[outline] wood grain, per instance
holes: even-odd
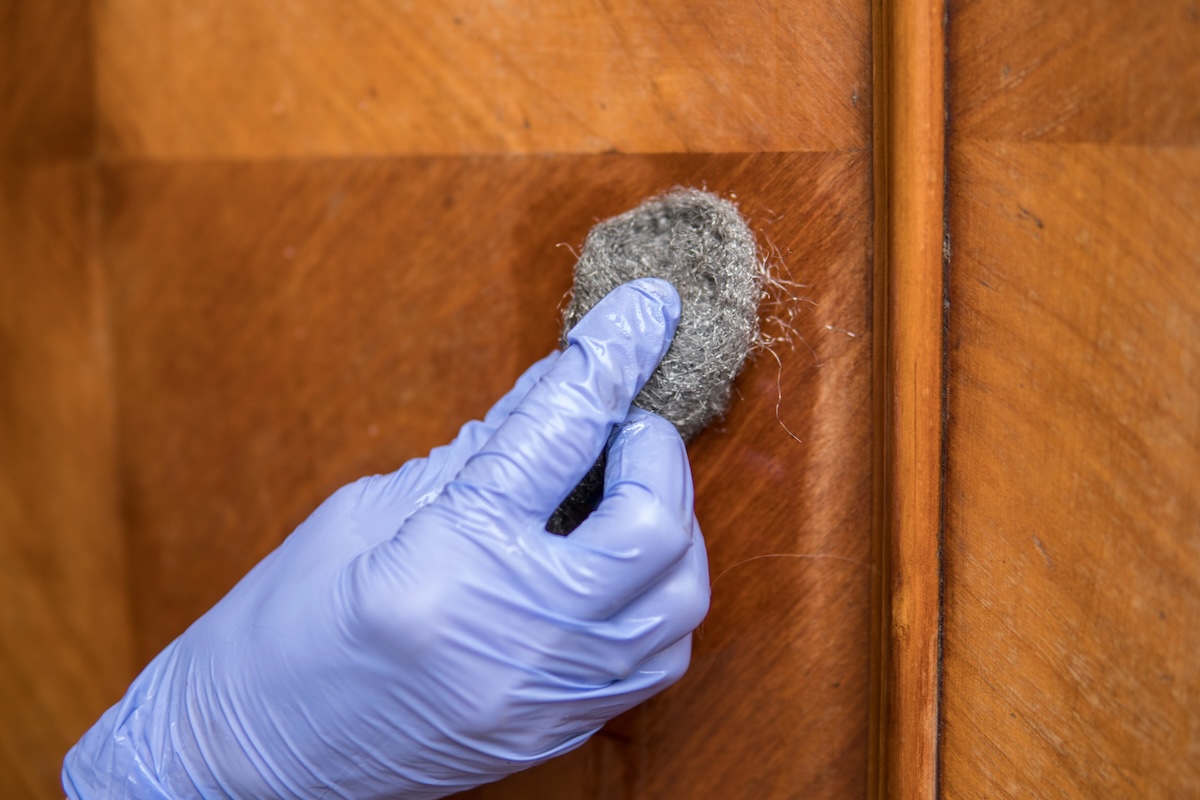
[[[868,2],[764,4],[576,0],[521,9],[499,2],[302,2],[237,8],[216,2],[0,0],[0,262],[0,792],[6,798],[60,797],[56,776],[65,750],[151,656],[219,597],[335,487],[364,473],[391,469],[447,439],[462,421],[482,413],[528,362],[553,347],[575,247],[594,221],[682,181],[737,195],[768,251],[799,283],[794,346],[761,355],[738,383],[740,396],[726,421],[693,443],[700,519],[709,539],[715,598],[687,682],[611,724],[582,751],[474,794],[479,798],[860,797],[866,793],[871,657],[873,466],[871,267],[871,51]]]
[[[1184,797],[1200,784],[1200,574],[1200,247],[1193,211],[1200,192],[1200,152],[1131,148],[973,143],[956,146],[956,250],[951,311],[950,449],[947,486],[944,780],[948,797],[1021,796],[1035,788],[1040,797]]]
[[[88,158],[93,152],[95,118],[92,87],[94,70],[89,3],[72,0],[0,0],[0,159]]]
[[[1200,194],[1200,99],[1194,89],[1200,42],[1194,3],[1022,3],[1028,14],[1012,13],[1011,4],[984,1],[951,5],[951,115],[956,121],[949,148],[951,260],[948,372],[949,398],[945,547],[945,627],[942,782],[947,797],[1185,797],[1200,787],[1200,633],[1200,238],[1194,220]]]
[[[100,151],[111,157],[190,158],[265,158],[338,155],[577,152],[729,152],[866,149],[870,142],[868,2],[698,3],[681,0],[593,0],[524,4],[443,0],[401,4],[379,0],[238,5],[212,0],[112,0],[96,4],[98,101],[101,115]]]
[[[940,585],[943,356],[944,62],[943,3],[924,1],[881,3],[876,41],[882,50],[877,66],[876,253],[876,316],[875,411],[882,429],[876,452],[876,551],[883,570],[877,600],[879,706],[878,730],[879,773],[872,791],[886,797],[933,798],[937,793],[937,771],[941,593]]]
[[[0,798],[62,797],[58,777],[64,752],[121,692],[132,676],[132,633],[125,591],[124,540],[117,499],[115,418],[108,327],[93,249],[95,234],[95,172],[89,160],[93,138],[92,69],[88,4],[61,0],[37,2],[0,1]]]
[[[851,797],[865,794],[868,709],[871,491],[870,164],[865,155],[853,153],[362,160],[312,163],[118,164],[105,169],[106,232],[102,253],[109,275],[116,337],[122,480],[127,489],[140,659],[147,659],[223,593],[334,488],[365,473],[390,469],[448,439],[464,420],[482,414],[526,364],[555,346],[558,305],[571,280],[572,253],[594,220],[628,208],[647,194],[685,181],[736,195],[744,211],[806,289],[796,314],[796,347],[759,357],[738,383],[738,399],[725,421],[693,442],[698,516],[708,537],[714,585],[713,609],[699,636],[688,681],[618,721],[576,760],[479,792],[480,797],[535,797],[534,786],[568,797]]]
[[[1200,7],[1192,0],[1158,0],[1149,4],[1132,0],[1091,0],[1081,3],[1035,0],[953,0],[950,24],[957,43],[952,52],[953,127],[957,135],[973,139],[1071,142],[1092,141],[1151,144],[1196,144],[1200,123],[1200,108],[1195,88],[1200,82]]]
[[[131,628],[125,594],[124,548],[114,472],[116,442],[108,339],[97,270],[89,254],[93,178],[90,166],[67,162],[4,165],[0,173],[0,670],[0,796],[7,798],[61,797],[57,779],[65,751],[123,691],[131,677]]]

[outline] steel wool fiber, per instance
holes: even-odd
[[[679,188],[648,200],[629,211],[595,225],[589,233],[576,266],[571,298],[564,314],[563,346],[567,332],[601,299],[619,285],[638,278],[653,277],[670,281],[681,297],[681,317],[670,348],[634,403],[673,422],[684,439],[690,439],[728,408],[733,381],[759,336],[758,310],[768,273],[758,256],[754,237],[733,203],[698,189]],[[568,534],[592,511],[603,492],[603,457],[549,520],[548,531]]]

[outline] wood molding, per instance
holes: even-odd
[[[943,401],[945,70],[945,6],[943,0],[877,0],[875,6],[874,51],[876,186],[875,385],[877,430],[876,555],[881,568],[876,593],[876,708],[871,775],[872,796],[932,799],[937,794],[941,589],[940,539],[942,508]]]

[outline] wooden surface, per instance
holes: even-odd
[[[1127,0],[1093,0],[1071,3],[1060,0],[951,0],[950,5],[952,128],[957,136],[990,140],[1195,146],[1200,125],[1200,106],[1194,89],[1200,81],[1198,30],[1200,11],[1192,0],[1157,0],[1151,4]]]
[[[89,4],[71,0],[0,0],[0,154],[6,166],[46,159],[82,159],[90,157],[94,151],[95,121],[93,82],[95,76]]]
[[[948,312],[942,306],[940,5],[902,1],[779,4],[573,3],[517,12],[498,3],[294,3],[267,10],[204,2],[0,2],[0,10],[0,187],[0,796],[56,797],[61,754],[151,655],[217,598],[338,484],[423,453],[478,413],[556,339],[556,315],[576,247],[593,221],[681,181],[735,194],[766,246],[800,283],[795,346],[759,358],[742,378],[730,417],[693,443],[700,520],[709,538],[715,597],[686,682],[615,722],[581,752],[475,794],[476,798],[857,797],[873,789],[894,796],[1189,796],[1200,783],[1200,585],[1199,243],[1194,218],[1200,199],[1200,15],[1191,1],[965,0],[949,3]],[[944,354],[948,410],[943,451],[939,369]],[[940,696],[934,688],[938,623],[944,623]]]
[[[132,676],[130,627],[125,592],[124,544],[116,500],[115,445],[109,350],[97,271],[88,254],[91,168],[67,162],[17,166],[7,163],[0,178],[0,410],[0,797],[11,798],[52,796],[64,752],[124,688]]]
[[[375,0],[330,3],[307,0],[285,4],[230,5],[219,0],[110,0],[96,5],[97,77],[101,152],[112,157],[195,158],[270,158],[324,155],[581,152],[737,152],[847,149],[867,146],[870,96],[868,1],[773,4],[633,0],[511,4],[431,0],[403,5]]]
[[[65,750],[141,665],[207,607],[339,484],[422,454],[489,406],[526,364],[553,347],[575,248],[593,222],[681,181],[736,195],[768,253],[798,282],[794,344],[760,356],[741,379],[730,417],[693,443],[699,517],[709,541],[715,596],[686,682],[615,722],[582,751],[474,795],[485,798],[859,797],[867,793],[873,480],[871,71],[868,2],[804,3],[775,8],[714,3],[571,3],[517,12],[500,3],[296,3],[263,9],[207,2],[108,0],[61,11],[9,0],[6,18],[43,31],[44,50],[22,33],[3,40],[28,74],[5,88],[0,131],[12,160],[74,159],[42,180],[44,202],[30,203],[19,181],[5,196],[7,245],[29,268],[3,276],[13,340],[39,364],[62,361],[55,381],[8,372],[0,431],[20,431],[66,402],[83,421],[29,447],[43,466],[76,478],[59,529],[21,516],[20,537],[3,531],[20,588],[50,610],[4,627],[6,693],[0,716],[7,797],[58,797],[57,766]],[[33,472],[9,459],[4,514],[57,496],[33,491]],[[47,545],[72,547],[74,584],[65,589]],[[57,246],[74,272],[33,271]],[[70,324],[25,300],[45,291]],[[62,331],[74,349],[56,351],[40,326]],[[55,614],[80,629],[48,637]]]
[[[91,74],[87,4],[53,1],[30,3],[0,1],[0,279],[0,798],[61,797],[56,780],[65,751],[132,678],[131,633],[125,592],[124,543],[116,499],[114,413],[107,317],[100,299],[101,278],[93,257],[95,181],[88,158],[92,140]]]
[[[877,608],[880,770],[872,790],[878,797],[931,798],[936,796],[940,640],[940,541],[942,437],[944,132],[943,3],[904,0],[879,4],[876,41],[883,54],[877,63],[876,260],[876,414],[883,428],[877,446],[876,549],[882,572]]]
[[[390,469],[448,439],[463,420],[481,415],[522,369],[557,341],[558,305],[571,280],[572,254],[595,219],[617,213],[650,193],[684,182],[736,193],[744,211],[783,253],[809,300],[798,307],[796,348],[760,356],[738,384],[739,398],[727,419],[692,445],[700,522],[708,536],[714,583],[713,609],[699,637],[689,681],[615,724],[590,757],[615,759],[620,769],[550,769],[480,793],[484,797],[524,797],[537,784],[571,796],[696,797],[750,792],[758,797],[861,796],[866,786],[870,490],[869,161],[859,153],[722,156],[577,156],[513,160],[505,158],[375,160],[318,164],[120,165],[105,172],[108,223],[103,252],[112,288],[123,483],[127,490],[139,658],[145,661],[220,596],[331,490],[361,474]]]
[[[950,267],[942,781],[946,797],[1192,797],[1200,790],[1200,469],[1200,162],[1200,20],[1194,3],[981,1],[950,4]]]

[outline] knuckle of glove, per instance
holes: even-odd
[[[405,580],[402,594],[385,585],[395,579],[387,573],[392,569],[384,553],[373,551],[364,554],[350,564],[343,576],[342,591],[350,635],[362,645],[400,654],[406,663],[419,663],[429,655],[437,652],[452,624],[446,612],[453,607],[452,589],[448,583],[425,576],[416,580]]]
[[[617,681],[624,680],[631,676],[641,663],[647,658],[647,654],[640,644],[638,635],[630,635],[626,637],[603,637],[608,640],[595,648],[590,660],[590,672],[606,681]]]
[[[687,646],[679,647],[673,650],[663,666],[662,686],[666,687],[674,684],[681,680],[689,669],[691,657],[690,640]]]
[[[633,536],[647,543],[647,548],[653,550],[656,560],[665,565],[674,564],[684,557],[692,545],[692,522],[690,514],[685,514],[682,509],[676,508],[651,492],[646,492],[631,508],[631,512],[624,521]]]
[[[698,627],[707,615],[711,601],[711,590],[705,576],[701,575],[692,580],[673,585],[667,600],[673,614],[679,621],[681,627],[690,631]]]
[[[627,653],[622,653],[611,657],[606,665],[604,665],[604,671],[606,675],[617,681],[626,680],[636,671],[641,662],[633,658],[631,654]]]

